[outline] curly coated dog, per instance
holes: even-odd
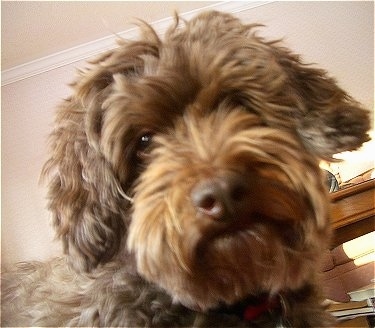
[[[278,41],[268,41],[256,34],[258,24],[245,25],[232,15],[211,11],[203,13],[188,21],[177,18],[162,39],[146,22],[141,24],[141,37],[135,41],[119,41],[118,47],[101,55],[72,84],[73,94],[59,106],[51,139],[51,155],[42,172],[49,182],[49,205],[57,235],[62,240],[65,255],[45,263],[31,262],[18,264],[14,270],[3,275],[2,325],[18,326],[226,327],[330,327],[334,321],[324,308],[318,270],[322,253],[329,246],[330,231],[326,185],[318,160],[331,158],[334,153],[355,149],[368,140],[369,114],[341,88],[325,71],[306,64]]]

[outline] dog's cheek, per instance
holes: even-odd
[[[165,271],[189,271],[191,254],[189,255],[189,248],[183,242],[182,234],[186,231],[186,227],[179,221],[186,211],[178,208],[178,202],[175,201],[173,206],[166,200],[168,197],[168,191],[164,191],[156,180],[157,189],[148,188],[152,190],[136,193],[134,197],[134,204],[131,223],[128,230],[127,249],[135,255],[138,270],[142,275],[151,280],[159,280],[163,274],[168,275],[173,273]],[[142,183],[140,188],[146,188]],[[185,215],[188,217],[193,217],[193,215]]]

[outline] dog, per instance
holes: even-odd
[[[331,233],[325,180],[319,165],[319,159],[331,160],[334,153],[356,149],[368,140],[369,114],[323,70],[306,64],[279,40],[268,41],[258,35],[259,24],[246,25],[230,14],[208,10],[187,22],[178,17],[161,39],[148,23],[140,23],[141,36],[135,41],[120,40],[118,47],[101,55],[79,74],[72,86],[73,94],[59,106],[50,140],[51,155],[43,169],[43,175],[48,182],[48,202],[57,236],[63,242],[64,256],[45,262],[26,262],[3,274],[2,291],[2,326],[238,327],[332,327],[335,321],[324,309],[324,296],[319,279],[319,266],[322,255],[329,245]]]

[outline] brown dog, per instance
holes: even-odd
[[[43,171],[49,179],[49,205],[58,237],[63,241],[66,256],[44,263],[22,263],[3,280],[3,325],[167,327],[208,326],[256,326],[329,327],[333,321],[323,308],[318,276],[320,258],[329,243],[330,233],[325,186],[318,163],[320,158],[329,159],[334,153],[357,148],[368,139],[368,114],[323,71],[301,63],[299,57],[275,41],[267,41],[255,35],[256,25],[244,25],[231,15],[208,11],[180,25],[178,17],[162,41],[150,26],[143,24],[141,40],[121,41],[119,47],[102,55],[73,84],[74,94],[60,106],[51,138],[52,154]]]

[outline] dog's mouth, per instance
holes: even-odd
[[[234,264],[239,258],[250,260],[255,254],[252,252],[258,252],[262,249],[269,247],[269,239],[277,236],[278,240],[282,239],[282,243],[291,248],[297,243],[296,233],[292,228],[288,227],[281,228],[279,223],[271,223],[264,224],[265,219],[267,223],[268,218],[261,215],[253,215],[253,216],[230,225],[224,225],[220,228],[212,229],[201,236],[197,244],[195,258],[203,266],[217,256],[226,258],[230,263],[233,255]],[[224,263],[220,261],[217,263]],[[235,255],[237,253],[239,257]],[[232,267],[238,266],[234,265]]]
[[[197,311],[204,311],[215,309],[222,304],[234,305],[252,295],[258,295],[263,291],[278,293],[292,279],[296,285],[300,284],[301,276],[300,268],[295,265],[302,253],[301,245],[303,244],[299,232],[291,227],[287,226],[282,229],[280,224],[264,224],[263,220],[270,219],[260,215],[240,222],[240,223],[222,228],[200,237],[189,265],[191,272],[184,278],[189,281],[185,290],[177,299],[181,303],[190,308]],[[194,284],[192,291],[186,292]],[[186,297],[190,292],[193,298]]]
[[[302,251],[303,247],[303,234],[299,225],[288,222],[265,215],[264,213],[254,212],[249,216],[241,218],[236,218],[235,222],[218,224],[215,228],[210,229],[200,236],[200,238],[196,245],[194,257],[196,264],[199,269],[205,268],[215,273],[217,273],[215,277],[225,283],[225,278],[222,278],[221,273],[225,276],[227,271],[236,271],[241,272],[243,268],[251,266],[260,270],[276,269],[278,264],[281,259],[276,258],[282,254],[289,256],[294,257]]]
[[[250,190],[237,206],[237,211],[227,211],[230,215],[218,217],[205,215],[198,216],[189,246],[189,255],[196,268],[207,268],[215,272],[239,271],[243,267],[249,266],[258,267],[262,271],[270,266],[275,267],[279,261],[273,257],[278,253],[273,250],[279,247],[278,254],[293,253],[298,253],[303,246],[303,234],[300,223],[311,214],[308,202],[294,191],[280,184],[270,182],[262,185],[262,189]],[[206,203],[205,208],[209,209],[216,204]]]
[[[241,240],[243,237],[254,239],[258,242],[267,244],[267,240],[262,239],[266,232],[275,235],[282,239],[282,242],[289,247],[293,248],[299,240],[301,235],[297,228],[298,226],[297,222],[302,218],[301,207],[294,210],[294,206],[289,206],[293,200],[288,203],[280,204],[275,203],[262,206],[262,211],[257,211],[255,207],[242,215],[230,217],[225,220],[212,222],[206,226],[201,232],[201,238],[197,245],[197,249],[202,249],[206,245],[214,243],[225,243],[231,241]]]

